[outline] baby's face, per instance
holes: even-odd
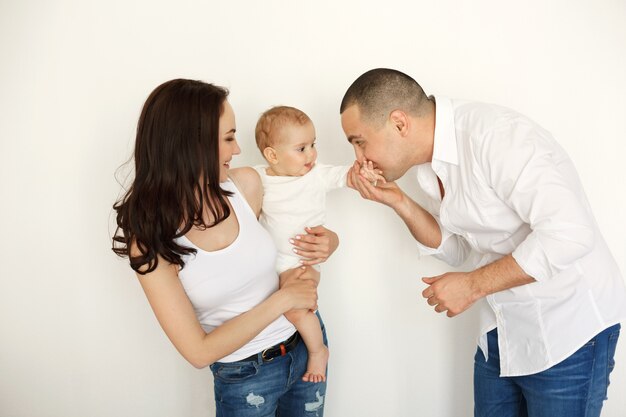
[[[277,144],[271,147],[276,150],[276,158],[278,162],[271,167],[274,172],[278,175],[287,176],[302,176],[309,172],[313,167],[317,158],[317,152],[315,146],[315,129],[311,121],[303,125],[295,124],[289,124],[281,128]]]

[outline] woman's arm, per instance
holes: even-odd
[[[145,275],[137,275],[157,319],[170,340],[184,358],[197,368],[203,368],[239,349],[255,337],[266,327],[284,313],[295,308],[317,309],[317,281],[309,279],[297,279],[306,271],[300,268],[286,271],[282,277],[282,288],[252,309],[226,322],[208,334],[203,329],[197,319],[193,307],[186,294],[178,277],[178,267],[160,259],[155,271]]]

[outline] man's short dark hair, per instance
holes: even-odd
[[[433,107],[431,102],[424,92],[421,86],[411,77],[397,70],[382,68],[378,68],[367,71],[355,80],[345,93],[340,108],[340,114],[354,104],[358,105],[362,118],[377,125],[382,125],[393,110],[402,110],[413,116],[422,116],[429,113]]]

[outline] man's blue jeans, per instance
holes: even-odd
[[[268,362],[258,361],[241,361],[230,363],[215,362],[211,367],[214,377],[216,417],[313,417],[323,417],[326,388],[326,383],[303,382],[301,378],[306,371],[308,355],[304,342],[300,341],[296,347],[284,356],[280,356]],[[326,332],[322,320],[318,314],[322,330],[324,343],[327,344]]]
[[[609,384],[609,376],[614,367],[614,356],[621,325],[617,324],[606,329],[597,335],[572,355],[560,363],[544,371],[531,375],[516,377],[498,377],[500,373],[497,328],[487,334],[488,340],[489,360],[485,361],[482,351],[478,349],[475,357],[474,380],[475,417],[599,417]]]

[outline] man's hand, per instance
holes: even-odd
[[[422,278],[423,282],[429,285],[422,293],[422,296],[427,299],[428,304],[435,307],[435,311],[439,313],[447,311],[447,317],[453,317],[465,311],[476,301],[483,296],[476,289],[475,283],[470,273],[454,272],[450,272],[439,276]]]
[[[321,263],[327,260],[338,247],[339,241],[337,234],[331,230],[321,226],[309,227],[305,227],[306,234],[294,236],[289,242],[295,246],[294,252],[303,258],[301,262],[304,265],[313,265]]]
[[[500,259],[471,272],[464,273],[458,272],[450,272],[439,276],[421,278],[428,286],[422,293],[423,297],[427,299],[428,304],[435,307],[435,311],[440,312],[447,311],[447,317],[456,316],[469,308],[477,300],[488,295],[511,288],[536,282],[534,278],[525,273],[510,254]]]

